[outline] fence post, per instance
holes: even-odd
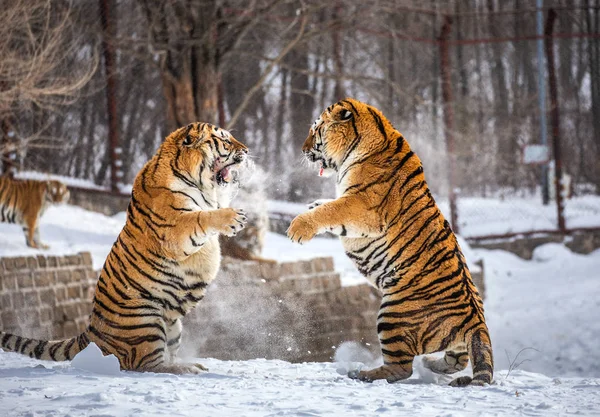
[[[556,12],[553,8],[549,9],[544,33],[545,37],[545,47],[547,66],[549,81],[550,109],[552,132],[554,161],[555,165],[555,181],[558,227],[559,231],[565,234],[566,228],[564,214],[564,201],[561,189],[562,187],[562,159],[560,141],[560,126],[556,73],[555,67],[553,35],[554,23],[556,19]]]
[[[452,90],[450,68],[449,43],[448,42],[451,30],[452,19],[449,15],[445,15],[440,35],[438,39],[439,46],[442,92],[443,109],[444,117],[444,128],[448,157],[449,191],[449,201],[451,221],[451,225],[455,233],[459,233],[458,217],[455,190],[456,185],[455,168],[455,150],[453,133],[454,131],[454,121],[452,103]]]
[[[547,146],[546,96],[544,65],[544,40],[543,36],[544,32],[543,15],[543,0],[536,0],[536,33],[540,38],[536,41],[537,47],[537,57],[538,87],[538,103],[540,114],[540,144]],[[548,205],[550,199],[548,179],[548,162],[541,165],[541,179],[542,199],[543,205]]]
[[[115,3],[110,0],[99,0],[103,34],[102,46],[105,66],[108,124],[110,167],[111,171],[110,184],[112,191],[118,191],[118,183],[123,181],[123,170],[121,158],[122,151],[119,146],[118,133],[118,123],[116,97],[117,92],[115,62],[115,54],[113,41],[114,29],[111,20],[111,6]]]

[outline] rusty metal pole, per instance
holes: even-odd
[[[554,54],[553,30],[556,17],[556,13],[554,9],[549,9],[544,33],[545,37],[545,47],[549,85],[551,130],[552,134],[554,163],[555,163],[555,181],[557,212],[558,225],[559,231],[564,233],[566,229],[564,213],[564,197],[562,193],[562,160],[560,138],[560,123],[558,101],[557,83]]]
[[[438,41],[439,45],[440,62],[442,89],[442,95],[446,143],[448,155],[449,199],[451,221],[451,225],[455,233],[459,233],[458,217],[455,188],[456,184],[455,161],[455,149],[453,133],[454,131],[454,119],[452,103],[452,91],[450,67],[449,45],[448,41],[451,33],[452,18],[446,14]]]
[[[118,133],[118,128],[117,105],[116,100],[117,86],[115,68],[115,54],[113,40],[114,33],[111,18],[111,6],[115,4],[110,0],[99,0],[100,4],[100,10],[103,32],[102,46],[105,66],[107,106],[108,121],[109,151],[111,175],[110,178],[110,187],[113,192],[119,191],[118,184],[123,181],[123,176],[121,156],[122,152],[119,146]]]

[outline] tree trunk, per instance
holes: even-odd
[[[152,43],[156,49],[160,49],[161,61],[160,67],[163,93],[166,104],[166,121],[168,130],[172,131],[180,127],[195,121],[207,122],[217,124],[218,118],[219,50],[217,45],[218,33],[216,24],[218,7],[216,0],[193,1],[189,4],[182,1],[175,1],[167,3],[140,0],[152,32]]]
[[[589,66],[591,90],[591,116],[593,131],[593,136],[595,139],[594,148],[596,155],[596,161],[600,160],[600,50],[599,41],[590,39],[587,42],[588,48]],[[592,9],[589,0],[585,0],[585,15],[585,19],[588,33],[598,33],[600,29],[599,24],[599,12],[598,8]],[[600,168],[597,163],[594,175],[597,193],[600,193]],[[597,7],[600,2],[596,2]]]

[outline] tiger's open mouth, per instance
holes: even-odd
[[[246,161],[245,153],[239,152],[233,156],[232,161],[225,162],[227,165],[222,165],[217,162],[215,166],[215,179],[216,183],[220,186],[225,186],[229,184],[239,182],[239,171],[243,162]]]
[[[311,162],[315,163],[318,166],[316,167],[320,170],[318,172],[319,176],[323,176],[326,169],[330,168],[330,167],[322,153],[318,152],[311,151],[309,152],[305,152],[305,157]]]
[[[222,168],[216,172],[215,179],[218,185],[223,186],[233,182],[237,182],[239,178],[239,172],[237,168],[239,164],[234,163],[229,165]]]

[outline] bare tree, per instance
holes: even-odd
[[[40,136],[40,131],[28,131],[19,124],[22,118],[16,116],[28,111],[43,110],[47,112],[56,112],[60,107],[73,102],[94,73],[98,61],[96,51],[91,52],[86,64],[80,67],[79,71],[65,71],[65,62],[82,53],[78,39],[74,34],[74,12],[71,2],[44,0],[17,0],[4,3],[0,11],[0,57],[0,118],[2,126],[2,139],[0,143],[0,152],[5,163],[10,162],[12,154],[18,150],[22,151]]]

